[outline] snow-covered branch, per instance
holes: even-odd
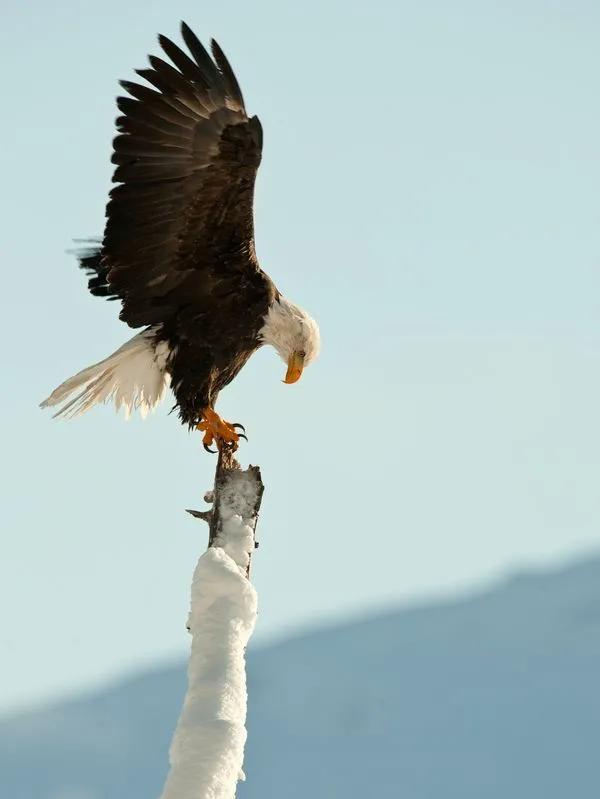
[[[210,523],[209,548],[200,558],[194,573],[188,627],[192,635],[192,645],[188,671],[188,690],[170,749],[170,769],[161,799],[234,799],[238,780],[244,778],[242,769],[246,731],[245,726],[247,703],[245,663],[245,649],[255,624],[257,609],[257,593],[248,578],[251,555],[255,547],[254,535],[263,489],[259,469],[253,466],[242,472],[230,452],[220,455],[212,494],[213,508],[209,513],[191,512]]]

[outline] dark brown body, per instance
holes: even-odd
[[[219,391],[235,378],[248,359],[262,343],[259,336],[269,306],[275,297],[274,284],[262,272],[257,271],[241,286],[229,286],[220,299],[219,314],[209,307],[204,313],[196,304],[188,312],[194,316],[185,327],[194,331],[194,336],[186,335],[181,328],[181,317],[186,317],[186,310],[164,323],[157,331],[157,339],[167,341],[173,353],[170,360],[171,382],[182,422],[191,426],[196,425],[202,417],[202,409],[207,406],[214,407]]]

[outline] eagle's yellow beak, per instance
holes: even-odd
[[[303,370],[304,362],[304,355],[299,354],[298,352],[294,352],[290,357],[288,362],[288,366],[285,378],[283,382],[289,384],[297,382],[300,378]]]

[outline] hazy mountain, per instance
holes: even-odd
[[[600,561],[600,557],[553,573],[524,573],[484,594],[444,604],[394,612],[312,633],[249,653],[250,709],[246,770],[249,781],[238,790],[239,799],[362,799],[375,796],[412,799],[558,799],[600,796]],[[185,688],[184,668],[179,667],[142,675],[80,699],[0,722],[0,796],[12,799],[151,799],[159,795],[167,765],[167,748]]]

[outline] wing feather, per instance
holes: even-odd
[[[181,30],[183,38],[194,59],[207,86],[209,86],[219,79],[218,72],[215,65],[206,49],[186,23],[182,21],[181,26]]]
[[[232,68],[224,53],[216,40],[211,39],[211,48],[217,64],[221,71],[224,81],[227,93],[235,100],[239,108],[244,108],[244,102],[241,90]]]
[[[206,80],[208,86],[212,85],[217,86],[221,83],[221,77],[216,71],[211,63],[209,67],[210,71],[209,75],[204,74],[203,68],[190,59],[178,46],[169,39],[163,35],[159,35],[158,39],[161,46],[164,51],[183,76],[189,80],[197,82],[200,73]]]

